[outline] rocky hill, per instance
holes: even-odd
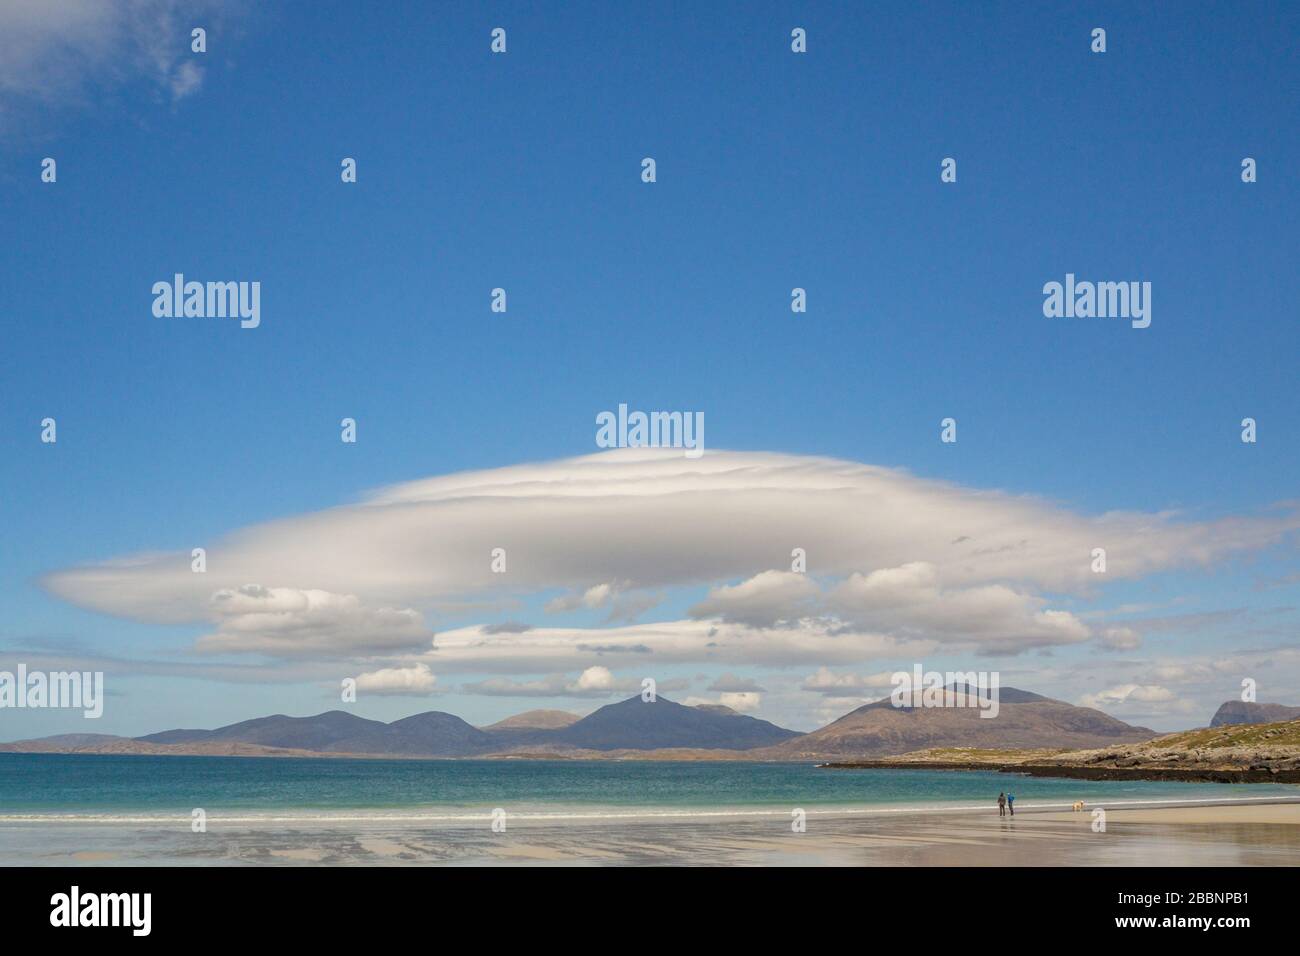
[[[818,730],[762,751],[765,758],[808,759],[840,759],[896,755],[940,747],[988,748],[1001,750],[1035,748],[1076,749],[1142,741],[1157,735],[1148,728],[1133,726],[1095,710],[1008,687],[1000,689],[997,717],[981,717],[979,707],[895,707],[888,699],[865,705]]]
[[[1236,700],[1230,700],[1219,706],[1210,723],[1211,728],[1228,725],[1270,723],[1290,720],[1300,717],[1300,706],[1247,702]]]

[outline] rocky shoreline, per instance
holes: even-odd
[[[1145,780],[1232,783],[1300,783],[1300,720],[1271,724],[1201,729],[1163,736],[1148,742],[1088,750],[1005,750],[962,748],[937,748],[886,758],[829,762],[818,765],[828,769],[880,769],[994,770],[1007,773],[1095,780]]]
[[[1139,780],[1179,782],[1252,783],[1300,783],[1300,769],[1205,768],[1154,766],[1117,767],[1065,764],[994,763],[983,761],[905,761],[885,760],[822,763],[817,766],[824,769],[920,769],[962,771],[982,770],[1041,777],[1054,777],[1091,780]]]

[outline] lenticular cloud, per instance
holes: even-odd
[[[271,625],[279,641],[321,647],[360,621],[391,647],[419,638],[422,614],[441,603],[592,587],[615,580],[623,590],[713,587],[698,613],[761,624],[742,613],[749,590],[762,604],[760,618],[779,618],[785,600],[796,617],[814,590],[771,575],[739,591],[737,586],[768,571],[789,573],[792,549],[804,549],[808,573],[835,589],[813,603],[849,616],[868,613],[884,624],[921,618],[943,625],[943,603],[996,600],[1041,614],[1037,593],[1089,593],[1105,582],[1206,562],[1275,543],[1300,524],[1295,512],[1191,523],[1170,514],[1115,512],[1092,516],[1072,512],[1036,496],[963,487],[893,469],[834,459],[770,453],[712,451],[696,460],[672,450],[621,449],[583,457],[430,478],[383,488],[354,504],[239,529],[219,541],[194,543],[207,549],[207,573],[192,572],[189,551],[138,555],[52,573],[43,582],[50,592],[80,606],[141,621],[213,623],[219,630],[210,643],[233,650],[253,647],[241,638]],[[1107,574],[1094,574],[1091,554],[1099,546],[1107,551]],[[279,601],[231,601],[229,596],[268,595]],[[493,573],[494,549],[502,549],[504,573]]]

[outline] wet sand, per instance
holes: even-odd
[[[1300,865],[1300,804],[1256,804],[1107,810],[1105,832],[1094,831],[1091,807],[1079,812],[1020,810],[1015,817],[1000,817],[994,812],[923,812],[880,815],[811,813],[804,833],[792,833],[789,816],[583,823],[509,822],[505,833],[493,833],[486,819],[482,825],[438,826],[385,822],[321,826],[224,824],[213,818],[206,833],[192,833],[187,825],[0,823],[0,863],[12,865],[570,865],[1089,866],[1251,866]]]
[[[1170,807],[1155,809],[1115,809],[1107,811],[1107,822],[1210,825],[1239,824],[1300,825],[1300,803],[1286,804],[1224,805],[1212,806]],[[1044,819],[1061,820],[1069,819],[1079,814],[1048,813],[1042,815]]]

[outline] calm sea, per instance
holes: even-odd
[[[1091,806],[1169,802],[1300,797],[1300,787],[1291,785],[1089,781],[1024,777],[994,772],[901,770],[829,771],[811,765],[725,762],[399,760],[0,754],[0,821],[36,821],[69,816],[88,821],[175,819],[200,806],[212,817],[253,821],[260,818],[414,820],[478,820],[495,807],[507,808],[513,818],[570,818],[789,813],[792,807],[884,813],[907,809],[988,809],[1000,791],[1014,792],[1018,809],[1059,806],[1081,799]]]

